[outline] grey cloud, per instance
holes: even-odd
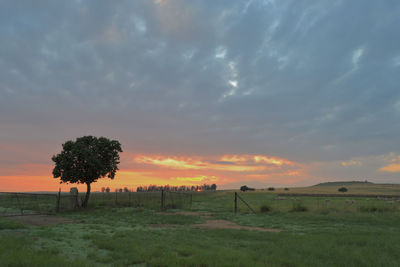
[[[340,160],[357,156],[386,153],[400,149],[397,139],[399,132],[399,113],[396,105],[400,99],[400,93],[398,89],[400,68],[393,65],[393,59],[400,56],[400,36],[398,30],[400,5],[396,2],[360,1],[167,1],[161,6],[152,1],[138,1],[34,1],[5,1],[0,4],[0,120],[1,126],[0,143],[17,143],[21,141],[48,142],[54,145],[83,134],[106,135],[119,138],[127,149],[153,153],[208,154],[240,153],[269,154],[288,158],[295,161]],[[363,51],[355,67],[353,56],[357,48]],[[224,57],[216,58],[216,52],[220,46],[227,50]],[[237,89],[228,83],[237,80]]]

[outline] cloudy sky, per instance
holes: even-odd
[[[257,187],[278,186],[304,186],[326,181],[349,180],[365,180],[381,183],[400,183],[400,1],[332,0],[321,1],[281,0],[186,0],[56,1],[4,0],[0,5],[0,191],[57,190],[60,184],[50,175],[53,167],[51,156],[60,152],[62,143],[86,135],[103,136],[121,141],[123,150],[119,172],[114,181],[103,179],[93,187],[135,187],[140,184],[192,184],[215,183],[221,188],[235,188],[244,184]]]

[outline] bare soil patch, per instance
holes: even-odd
[[[267,232],[280,232],[281,230],[279,229],[259,227],[247,226],[242,226],[226,220],[208,219],[204,223],[198,224],[194,224],[193,226],[198,228],[209,229],[240,229],[260,231]],[[198,216],[204,218],[212,218],[212,213],[193,212],[185,211],[180,212],[159,212],[156,214],[165,215],[179,215]],[[150,227],[167,228],[173,228],[173,225],[149,225]]]
[[[182,215],[193,216],[197,216],[205,218],[209,218],[213,216],[212,215],[211,213],[197,212],[183,211],[181,212],[157,212],[157,214],[164,215]]]
[[[229,221],[225,220],[208,220],[203,223],[199,224],[192,225],[199,228],[208,229],[240,229],[251,230],[267,232],[278,232],[282,231],[280,229],[266,228],[261,227],[245,226],[239,225]]]
[[[71,223],[75,222],[71,219],[69,219],[62,217],[57,216],[41,215],[25,215],[23,216],[13,216],[7,217],[7,219],[13,220],[21,223],[30,225],[39,226],[47,226],[59,224]]]

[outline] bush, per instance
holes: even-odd
[[[289,191],[289,188],[284,188],[285,191]]]
[[[296,202],[295,204],[294,202],[292,209],[289,211],[294,212],[303,212],[308,211],[308,208],[301,203],[300,202]]]
[[[379,212],[394,212],[396,211],[396,207],[394,206],[379,206],[371,205],[369,206],[362,206],[358,207],[358,210],[361,212],[372,212],[370,213]]]
[[[262,213],[266,213],[270,211],[271,211],[271,207],[265,204],[266,205],[262,205],[260,208],[260,212]]]
[[[270,191],[274,191],[276,189],[273,187],[269,187],[268,190]]]
[[[343,193],[348,191],[347,188],[343,187],[342,187],[338,189],[338,191]]]
[[[249,188],[248,186],[244,185],[245,186],[241,186],[240,189],[240,190],[244,192],[247,191],[255,191],[255,189],[253,188]]]

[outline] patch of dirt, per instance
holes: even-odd
[[[194,224],[193,226],[200,228],[207,229],[240,229],[251,230],[267,232],[278,232],[282,231],[280,229],[266,228],[261,227],[245,226],[239,225],[229,221],[225,220],[208,220],[203,223],[199,224]]]
[[[47,226],[59,224],[63,223],[63,224],[67,223],[71,223],[75,222],[71,219],[63,218],[63,217],[44,215],[26,215],[22,216],[11,216],[6,218],[8,219],[25,224],[37,226]]]
[[[197,228],[208,229],[240,229],[260,231],[267,232],[281,232],[281,229],[268,228],[248,226],[242,226],[226,220],[209,219],[204,222],[205,223],[197,224],[192,225]],[[212,213],[193,212],[185,211],[180,212],[157,212],[157,214],[164,215],[179,215],[198,216],[204,218],[212,218]],[[162,224],[152,224],[154,225],[149,225],[150,227],[163,228],[174,228],[174,225]]]
[[[185,211],[181,211],[183,212],[157,212],[157,214],[164,215],[182,215],[193,216],[197,216],[205,218],[209,218],[213,216],[212,215],[211,213],[195,212]]]

